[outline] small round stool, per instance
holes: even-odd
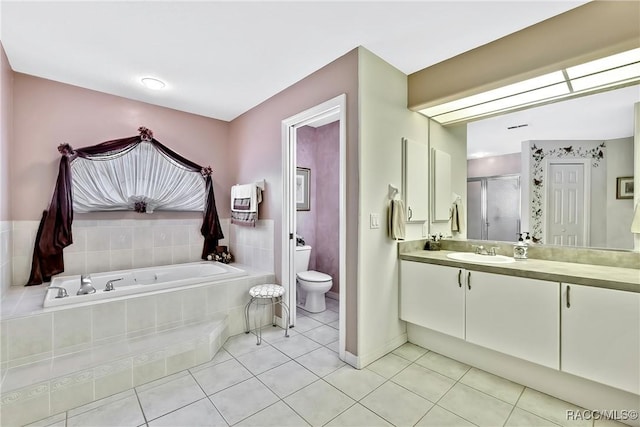
[[[288,328],[289,330],[289,310],[287,304],[283,302],[283,297],[285,290],[281,285],[274,284],[254,285],[249,291],[251,298],[245,307],[245,333],[250,333],[250,325],[249,314],[250,306],[255,302],[257,306],[271,305],[272,315],[272,325],[277,327],[274,306],[279,303],[286,315],[286,320],[285,337],[289,337]],[[258,324],[258,316],[255,316],[254,322],[257,340],[257,345],[260,345],[262,340],[261,331],[262,326]]]

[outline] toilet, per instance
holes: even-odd
[[[295,259],[297,283],[297,305],[304,310],[314,313],[318,313],[326,310],[325,295],[332,287],[332,278],[327,274],[312,270],[308,270],[309,261],[312,248],[309,246],[297,246]]]

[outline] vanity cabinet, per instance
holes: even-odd
[[[559,283],[511,276],[472,271],[467,273],[466,306],[466,341],[555,369],[559,369],[560,318],[559,305]]]
[[[436,331],[464,339],[465,322],[464,301],[465,293],[462,284],[462,270],[449,267],[409,261],[400,261],[400,268],[401,281],[400,290],[400,318],[408,322],[427,327]]]
[[[615,290],[564,283],[561,285],[562,339],[561,370],[633,393],[640,394],[640,293]]]
[[[405,321],[463,339],[469,342],[556,369],[559,369],[559,283],[472,271],[458,268],[401,260],[400,265],[400,318]]]

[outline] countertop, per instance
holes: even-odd
[[[558,282],[583,285],[618,290],[640,293],[640,269],[625,268],[544,260],[534,259],[520,260],[507,264],[483,264],[449,259],[446,255],[454,251],[431,251],[419,250],[400,254],[399,259],[404,260],[435,264],[477,271]]]

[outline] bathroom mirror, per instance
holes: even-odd
[[[618,178],[634,176],[634,144],[637,151],[640,144],[634,141],[634,104],[640,102],[640,86],[636,85],[507,114],[467,124],[467,212],[467,238],[477,240],[512,241],[517,240],[516,233],[528,231],[541,243],[629,250],[633,249],[633,234],[629,231],[633,214],[633,198],[621,199],[616,197]],[[555,225],[564,214],[564,225]],[[514,212],[514,207],[519,207],[519,212]]]

